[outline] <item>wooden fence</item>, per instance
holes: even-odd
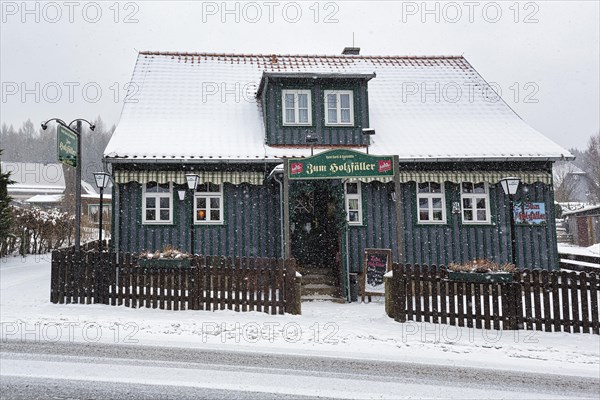
[[[560,264],[560,268],[569,270],[589,272],[595,272],[600,273],[600,256],[584,255],[573,254],[567,253],[559,253]],[[594,264],[595,266],[591,265],[581,264],[583,263]]]
[[[580,273],[576,272],[536,270],[513,273],[513,282],[499,283],[462,282],[449,280],[447,271],[444,267],[414,266],[393,264],[393,278],[388,280],[386,290],[388,298],[388,315],[401,323],[409,320],[488,329],[519,329],[600,334],[598,299],[600,295],[600,281],[595,273]]]
[[[260,311],[272,314],[300,313],[300,284],[296,280],[295,260],[285,260],[271,258],[227,258],[196,256],[192,259],[190,267],[139,266],[137,257],[127,253],[101,253],[93,251],[76,253],[71,248],[52,252],[51,293],[51,303],[103,304],[166,309],[171,310],[213,310]]]

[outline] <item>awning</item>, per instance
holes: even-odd
[[[543,183],[548,185],[552,184],[552,177],[550,173],[545,171],[400,171],[400,182],[404,183],[412,181],[419,182],[433,182],[442,183],[448,181],[457,183],[462,182],[485,182],[494,184],[507,177],[519,177],[523,183],[530,184],[537,182]]]
[[[143,184],[150,182],[166,183],[171,182],[178,184],[186,184],[185,173],[196,173],[199,177],[199,183],[208,182],[216,184],[229,183],[237,185],[243,183],[248,183],[254,185],[263,185],[264,175],[262,172],[247,171],[142,171],[129,171],[117,170],[114,174],[114,179],[117,184],[121,184],[134,181]]]

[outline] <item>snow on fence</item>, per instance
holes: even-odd
[[[456,281],[448,279],[448,271],[443,267],[393,264],[393,275],[386,288],[388,298],[387,307],[388,315],[401,323],[409,320],[498,330],[503,329],[514,330],[519,329],[600,334],[598,298],[600,297],[600,280],[595,273],[535,270],[514,273],[512,282],[485,283]]]
[[[105,304],[132,307],[159,308],[169,310],[211,310],[260,311],[272,314],[299,314],[299,284],[296,280],[295,263],[293,259],[285,260],[285,267],[282,259],[266,258],[235,258],[195,256],[190,261],[190,266],[167,266],[139,265],[139,259],[134,255],[126,253],[100,253],[96,251],[82,251],[77,253],[70,248],[52,252],[51,303]]]

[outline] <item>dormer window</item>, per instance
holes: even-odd
[[[302,125],[312,125],[311,100],[311,90],[282,90],[282,99],[283,125],[287,126]]]
[[[325,105],[325,126],[345,125],[354,126],[353,101],[353,92],[348,90],[341,90],[337,91],[324,91]]]

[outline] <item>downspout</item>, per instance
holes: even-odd
[[[344,245],[346,264],[345,262],[346,268],[346,301],[351,302],[350,284],[351,284],[350,280],[349,265],[349,227],[347,221],[344,225],[345,235],[345,247]],[[344,179],[342,182],[342,189],[344,193],[344,207],[346,203],[345,196],[346,196],[345,185],[348,179]],[[347,210],[346,211],[347,214]]]
[[[284,267],[285,265],[285,253],[284,244],[285,246],[284,239],[284,232],[283,209],[283,182],[277,179],[276,174],[273,174],[273,179],[277,182],[278,182],[280,190],[280,229],[281,251],[281,256],[283,261]]]

